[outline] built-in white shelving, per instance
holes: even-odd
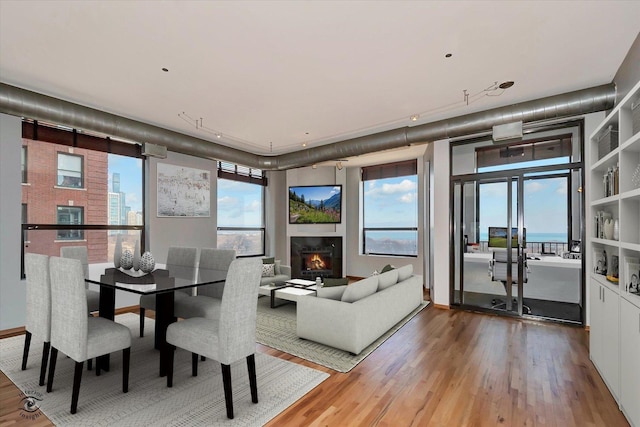
[[[588,199],[587,219],[594,223],[599,213],[604,212],[619,223],[618,237],[596,235],[596,225],[592,224],[586,250],[589,288],[590,338],[590,357],[632,426],[640,427],[640,343],[640,295],[629,291],[630,275],[626,267],[626,259],[640,259],[640,189],[632,179],[634,173],[640,164],[640,133],[637,125],[634,133],[632,118],[632,107],[640,104],[640,81],[594,131],[590,137],[587,147],[590,154],[590,185],[587,189]],[[604,275],[596,273],[595,253],[606,253],[607,274],[611,275],[617,257],[619,282],[611,281]],[[617,130],[618,146],[599,158],[599,140],[610,130],[610,126]],[[608,171],[618,169],[618,191],[612,195],[607,195],[603,178]]]

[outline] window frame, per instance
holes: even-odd
[[[85,189],[84,182],[84,156],[82,155],[60,151],[56,152],[56,173],[56,187],[64,188],[77,189]],[[77,172],[72,170],[60,168],[60,155],[65,156],[79,158],[80,160],[80,186],[64,185],[64,181],[60,184],[60,171]],[[66,177],[66,175],[62,175],[62,176]]]
[[[28,148],[26,145],[22,145],[21,148],[21,183],[23,184],[27,184],[28,182],[28,167],[27,169],[28,161]]]
[[[362,236],[361,246],[363,255],[416,258],[419,256],[419,229],[418,225],[411,227],[365,227],[366,209],[366,205],[364,195],[366,190],[365,187],[367,181],[394,178],[407,177],[405,176],[415,177],[417,186],[418,182],[417,159],[409,160],[361,168],[362,210],[362,224],[361,228]],[[367,240],[367,232],[415,232],[416,242],[415,253],[413,254],[379,252],[375,251],[368,251],[366,242]],[[418,199],[417,197],[415,202],[416,216],[416,222],[420,221],[418,218],[419,210]]]
[[[76,206],[60,205],[56,205],[56,225],[70,225],[79,226],[84,225],[84,206]],[[71,237],[65,237],[61,234],[65,231],[63,230],[58,230],[56,234],[56,241],[84,241],[84,230],[81,229],[77,230],[67,230],[67,232],[77,231],[77,233],[70,233]],[[68,223],[70,224],[61,223],[60,220],[61,209],[68,209],[70,217],[70,221],[73,215],[70,211],[74,210],[78,213],[80,213],[79,223]]]

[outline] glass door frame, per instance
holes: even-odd
[[[452,176],[450,180],[450,276],[450,300],[453,306],[462,308],[501,314],[516,317],[529,317],[523,314],[524,262],[522,243],[524,224],[524,203],[518,203],[516,207],[517,214],[516,218],[518,233],[518,244],[520,248],[516,248],[518,259],[517,285],[518,289],[517,311],[512,311],[512,286],[507,286],[507,310],[493,310],[464,304],[464,270],[462,261],[464,257],[464,237],[462,232],[456,242],[455,229],[461,225],[455,223],[455,188],[457,184],[463,189],[465,183],[474,182],[477,191],[481,183],[489,183],[506,182],[508,187],[507,196],[507,249],[508,253],[507,274],[507,280],[513,280],[511,243],[513,216],[512,212],[513,182],[517,182],[516,193],[517,200],[524,200],[524,184],[528,179],[566,177],[568,181],[568,188],[572,188],[572,176],[571,171],[580,170],[582,182],[584,186],[584,170],[582,162],[574,162],[561,165],[538,166],[532,167]],[[581,289],[582,325],[585,321],[585,256],[582,260]],[[581,241],[585,242],[584,205],[584,197],[580,209],[580,229]],[[461,298],[459,303],[455,303],[456,267],[459,267],[460,292]],[[571,230],[572,202],[568,195],[567,224],[569,234]],[[458,202],[462,209],[464,198],[464,191],[460,191],[460,198]],[[456,266],[456,255],[461,261],[460,266]],[[535,177],[527,178],[532,174],[543,174]],[[476,203],[476,215],[480,206]],[[530,317],[539,318],[534,315]]]

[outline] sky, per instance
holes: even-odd
[[[389,178],[378,180],[370,180],[364,182],[364,191],[365,227],[417,227],[417,176],[402,176],[404,177]]]
[[[217,182],[217,225],[220,227],[231,227],[235,226],[254,227],[262,227],[262,186],[253,184],[223,179],[218,179]]]
[[[126,205],[130,207],[132,211],[142,212],[142,170],[143,160],[132,157],[108,154],[108,192],[113,191],[112,182],[113,173],[120,173],[120,191],[125,193]]]
[[[327,186],[303,186],[295,187],[295,191],[298,196],[304,195],[305,200],[324,200],[328,199],[337,193],[341,191],[341,187],[337,186],[329,185]],[[294,187],[290,187],[290,191],[291,189]]]

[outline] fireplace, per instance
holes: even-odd
[[[337,278],[342,277],[342,237],[291,237],[291,258],[292,278],[300,278],[309,280],[313,280],[317,277],[330,277]]]

